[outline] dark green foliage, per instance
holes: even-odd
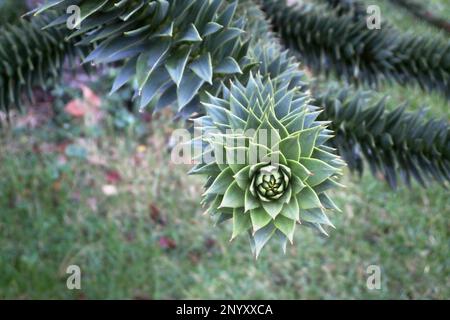
[[[125,62],[112,88],[112,93],[133,79],[137,80],[136,96],[140,97],[140,109],[150,106],[157,111],[170,104],[184,116],[188,116],[199,108],[199,90],[208,88],[210,91],[228,77],[245,72],[251,64],[246,55],[247,46],[241,40],[244,24],[243,20],[234,18],[237,2],[231,4],[224,0],[205,1],[201,0],[189,1],[141,1],[127,0],[118,2],[112,1],[102,1],[93,6],[92,1],[76,1],[62,0],[40,7],[35,14],[52,9],[62,10],[73,3],[79,6],[82,14],[79,30],[75,30],[71,36],[82,35],[81,45],[96,44],[95,48],[84,61],[97,64],[102,63]],[[66,20],[66,16],[62,15],[54,22],[63,24]]]
[[[0,35],[0,110],[8,111],[13,107],[19,108],[22,103],[22,98],[23,92],[27,93],[30,100],[33,96],[33,86],[38,85],[45,88],[49,80],[59,78],[61,75],[63,66],[67,57],[73,58],[84,55],[82,50],[75,46],[73,41],[65,41],[66,34],[64,29],[49,28],[42,30],[55,16],[42,16],[29,21],[21,19],[17,24],[12,24],[5,26]]]
[[[331,8],[336,11],[337,15],[341,16],[342,15],[351,15],[357,20],[367,17],[366,7],[360,2],[356,0],[321,0],[325,3]]]
[[[356,21],[352,16],[340,16],[317,5],[307,4],[289,8],[284,1],[262,0],[264,9],[288,47],[299,53],[302,60],[316,72],[333,73],[338,77],[354,83],[376,86],[383,81],[395,82],[405,85],[418,85],[425,90],[437,90],[450,97],[450,41],[444,41],[422,37],[411,34],[403,34],[394,28],[385,25],[379,30],[368,30],[365,19]]]
[[[26,7],[25,0],[0,0],[0,26],[17,21],[20,17],[20,15],[21,15],[26,12]]]
[[[331,89],[327,92],[320,93],[316,98],[316,103],[324,108],[321,119],[331,121],[331,127],[335,132],[336,136],[332,142],[351,169],[363,174],[363,160],[367,161],[373,174],[382,173],[392,188],[396,188],[398,181],[398,174],[405,183],[409,186],[412,177],[424,186],[430,181],[433,180],[443,183],[450,180],[450,125],[448,121],[432,119],[426,120],[424,112],[411,113],[405,111],[405,106],[398,107],[392,111],[386,111],[387,99],[377,100],[371,99],[370,94],[345,88],[343,89]]]

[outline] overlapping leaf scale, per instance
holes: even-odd
[[[220,81],[242,73],[253,65],[246,55],[248,47],[242,39],[244,20],[235,18],[236,2],[231,3],[224,0],[195,0],[191,1],[179,0],[105,0],[96,2],[85,0],[59,0],[50,2],[35,10],[34,15],[49,10],[56,10],[63,13],[60,17],[53,22],[54,25],[65,24],[69,16],[64,10],[70,5],[78,5],[81,10],[81,22],[69,37],[82,36],[82,40],[79,45],[96,44],[95,48],[84,61],[97,64],[124,62],[113,86],[112,93],[133,80],[141,109],[151,106],[155,112],[171,104],[183,116],[188,116],[199,109],[199,93],[205,89],[213,91],[218,88]]]

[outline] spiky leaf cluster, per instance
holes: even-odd
[[[291,88],[284,82],[261,77],[258,73],[256,77],[251,76],[245,85],[240,82],[233,82],[228,89],[225,85],[221,97],[209,96],[209,101],[204,104],[207,115],[195,120],[201,127],[201,140],[204,147],[203,160],[209,154],[215,155],[209,162],[202,161],[193,168],[191,173],[208,175],[203,203],[209,206],[208,213],[218,216],[220,222],[231,218],[233,222],[232,239],[245,232],[250,234],[253,253],[257,256],[265,244],[273,237],[279,238],[284,249],[288,241],[292,242],[297,223],[315,228],[326,235],[323,225],[332,225],[325,212],[329,210],[337,210],[336,206],[328,196],[326,191],[337,186],[336,178],[340,175],[340,169],[344,164],[334,153],[334,149],[328,147],[323,144],[331,137],[331,131],[326,128],[327,123],[316,120],[319,114],[313,106],[309,105],[309,96],[300,92],[296,87]],[[267,139],[261,138],[261,134],[267,134]]]
[[[66,31],[53,28],[42,30],[55,16],[42,16],[28,21],[23,19],[17,23],[4,26],[0,32],[0,110],[8,111],[13,107],[19,108],[22,103],[22,96],[25,91],[31,100],[33,96],[33,86],[38,85],[45,88],[49,78],[58,78],[61,74],[62,67],[67,57],[71,58],[84,55],[82,50],[75,47],[73,42],[65,42]]]
[[[247,47],[241,38],[243,32],[244,20],[234,18],[237,2],[229,4],[226,0],[195,0],[191,1],[179,0],[111,0],[93,1],[57,0],[49,3],[37,10],[36,14],[51,9],[63,9],[72,4],[78,5],[81,10],[79,29],[74,31],[71,36],[83,36],[82,44],[97,44],[96,48],[90,53],[84,62],[105,63],[125,61],[124,65],[116,79],[112,89],[112,93],[133,79],[137,81],[137,94],[140,98],[140,107],[152,106],[157,110],[171,104],[188,114],[198,106],[198,93],[200,89],[216,84],[228,76],[240,74],[251,65],[246,56]],[[63,14],[54,24],[65,23],[67,16]]]
[[[340,154],[348,164],[351,170],[355,170],[361,174],[363,170],[363,158],[367,161],[373,174],[382,173],[390,185],[394,188],[398,185],[398,175],[409,186],[412,178],[424,186],[432,180],[442,183],[450,181],[450,126],[448,121],[434,119],[426,120],[424,112],[406,112],[406,105],[398,107],[391,111],[387,111],[387,98],[376,100],[365,92],[356,92],[348,88],[338,89],[334,88],[319,94],[316,98],[316,103],[325,109],[319,118],[331,121],[331,128],[335,131],[336,135],[331,142],[338,149]]]
[[[338,16],[334,12],[330,12],[322,6],[308,3],[292,7],[287,6],[286,1],[261,0],[264,9],[284,41],[289,47],[299,53],[303,61],[315,71],[328,73],[332,71],[340,78],[357,83],[361,83],[375,86],[384,81],[394,81],[404,85],[418,85],[425,90],[437,90],[449,97],[450,91],[450,41],[402,33],[392,27],[383,25],[380,30],[368,28],[365,19],[355,21],[353,17],[349,15]]]

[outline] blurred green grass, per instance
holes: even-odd
[[[57,154],[44,154],[28,151],[33,149],[29,139],[2,138],[0,154],[0,298],[135,299],[288,299],[335,298],[401,299],[448,298],[450,293],[449,221],[450,205],[448,192],[436,184],[422,190],[419,186],[394,192],[368,174],[360,180],[348,175],[344,182],[348,187],[334,193],[343,212],[331,217],[337,228],[330,231],[330,237],[324,240],[306,228],[299,228],[294,244],[285,255],[272,245],[265,249],[257,262],[253,259],[246,236],[229,243],[230,225],[213,227],[214,219],[203,215],[199,202],[202,178],[186,176],[187,166],[172,165],[164,148],[166,120],[156,121],[153,125],[153,134],[146,149],[136,143],[132,136],[105,138],[100,142],[89,141],[91,160],[102,156],[109,166],[120,173],[121,179],[116,185],[117,195],[107,195],[101,189],[108,182],[103,169],[90,161],[70,158],[63,164]],[[82,290],[69,291],[66,287],[66,267],[72,264],[80,265],[82,272]],[[382,272],[382,289],[371,291],[366,288],[367,266],[380,265]]]

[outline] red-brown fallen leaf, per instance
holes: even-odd
[[[176,242],[172,239],[168,237],[162,236],[159,240],[159,246],[163,249],[175,249],[176,247]]]
[[[71,101],[64,107],[65,112],[76,118],[80,118],[84,117],[87,111],[87,108],[85,104],[81,100],[77,99]]]
[[[150,204],[149,207],[150,212],[150,216],[153,222],[160,225],[165,226],[167,222],[166,220],[161,213],[159,209],[156,205],[152,204]]]
[[[122,181],[122,178],[119,172],[111,169],[106,171],[106,179],[109,184],[116,184]]]
[[[100,97],[93,92],[90,88],[84,85],[81,85],[80,87],[82,91],[85,102],[89,104],[91,107],[95,108],[99,108],[101,105],[101,101]]]
[[[212,249],[216,244],[216,241],[212,238],[208,237],[205,241],[204,243],[206,248],[208,249]]]

